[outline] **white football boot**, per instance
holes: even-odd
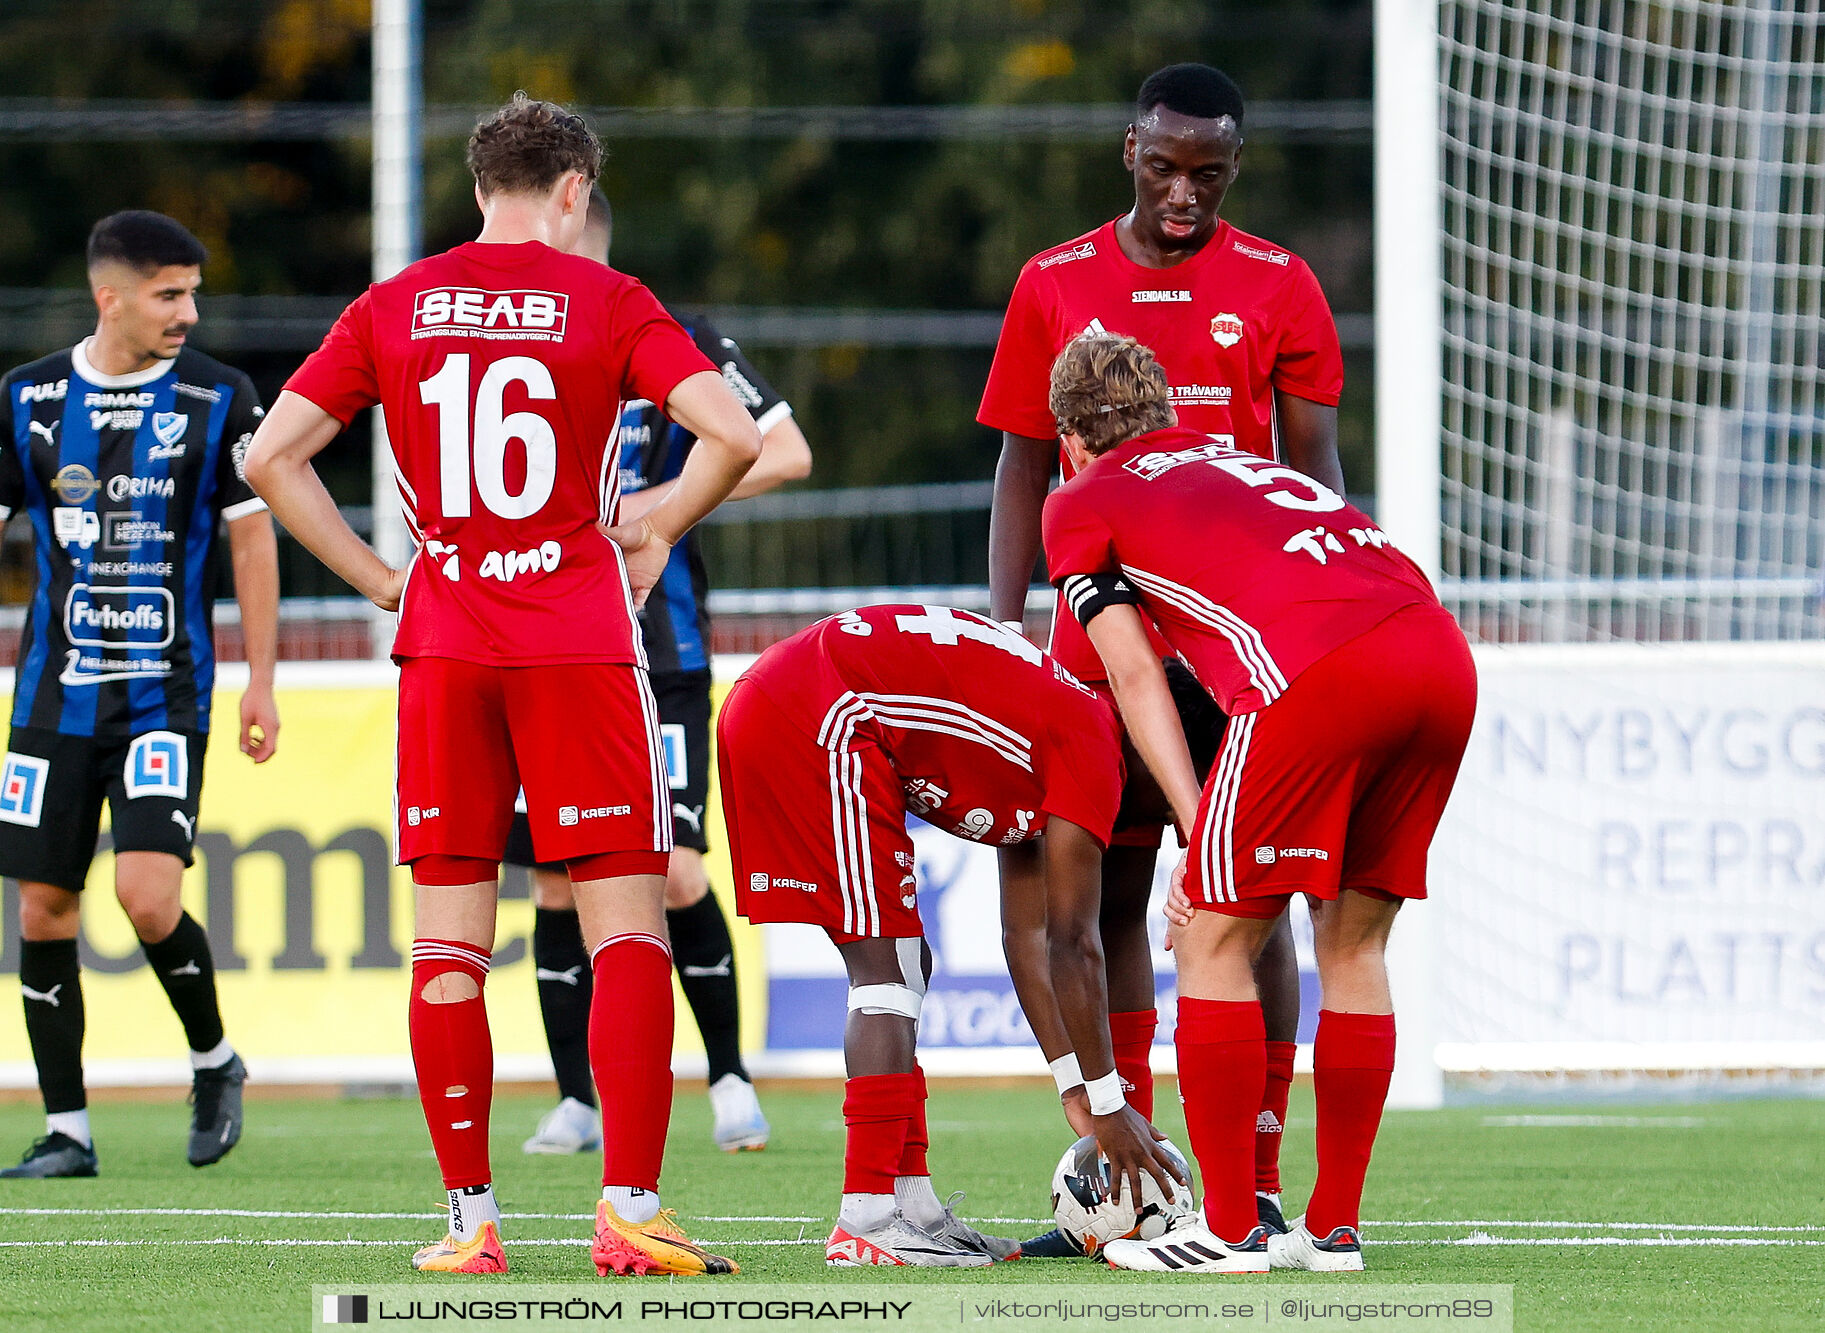
[[[987,1267],[995,1261],[986,1253],[934,1235],[913,1225],[896,1209],[881,1225],[871,1228],[852,1228],[839,1219],[827,1242],[825,1263],[832,1267],[856,1266]]]
[[[714,1118],[713,1139],[716,1147],[726,1152],[757,1151],[766,1148],[770,1135],[770,1125],[762,1112],[753,1085],[734,1073],[728,1073],[710,1087],[709,1094]]]
[[[600,1150],[602,1146],[601,1119],[597,1110],[574,1098],[566,1097],[541,1119],[534,1135],[523,1143],[523,1151],[528,1154],[564,1155]]]
[[[1108,1242],[1099,1253],[1112,1268],[1134,1271],[1191,1274],[1248,1274],[1269,1272],[1268,1232],[1258,1224],[1242,1242],[1233,1245],[1218,1238],[1204,1223],[1201,1213],[1187,1215],[1178,1225],[1155,1240],[1122,1239]]]
[[[965,1198],[964,1192],[958,1190],[950,1196],[945,1205],[943,1218],[938,1224],[927,1229],[934,1237],[986,1254],[994,1261],[1006,1261],[1021,1258],[1022,1243],[1014,1239],[985,1235],[958,1218],[954,1210]]]
[[[1268,1250],[1271,1268],[1321,1272],[1358,1272],[1364,1269],[1360,1232],[1355,1228],[1344,1226],[1336,1228],[1320,1240],[1305,1225],[1304,1216],[1294,1219],[1287,1233],[1268,1237]]]

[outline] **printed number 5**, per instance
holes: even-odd
[[[530,410],[503,415],[506,388],[517,382],[531,399],[555,400],[557,395],[550,371],[541,361],[525,356],[507,357],[489,364],[475,392],[471,425],[470,354],[451,354],[437,373],[419,384],[421,402],[438,409],[441,510],[446,518],[470,517],[472,488],[490,512],[508,519],[525,518],[539,511],[553,493],[557,453],[554,429],[545,418]],[[525,481],[517,496],[506,489],[506,457],[510,441],[521,440],[525,450]]]
[[[1269,489],[1264,492],[1263,498],[1283,508],[1312,512],[1332,512],[1345,507],[1345,500],[1335,492],[1306,475],[1267,460],[1230,456],[1210,460],[1212,466],[1222,469],[1253,487],[1259,489],[1282,483],[1298,489]]]

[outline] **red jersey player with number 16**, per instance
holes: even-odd
[[[498,872],[517,788],[525,787],[537,857],[567,863],[595,978],[588,1042],[603,1113],[604,1164],[593,1256],[599,1272],[731,1273],[735,1265],[690,1244],[657,1197],[671,1099],[672,994],[661,897],[673,830],[655,706],[634,614],[680,536],[730,492],[760,451],[755,425],[712,365],[639,282],[570,252],[583,228],[602,150],[581,119],[523,94],[478,125],[467,150],[484,224],[478,240],[413,265],[356,300],[282,393],[249,451],[248,479],[303,544],[378,605],[401,612],[393,656],[400,662],[397,853],[417,885],[410,1032],[424,1110],[450,1202],[450,1235],[413,1257],[418,1269],[475,1273],[506,1271],[487,1152],[493,1059],[482,992],[493,945]],[[392,570],[348,528],[310,463],[360,411],[379,402],[386,411],[402,501],[419,549],[407,571]],[[615,528],[618,470],[611,450],[623,398],[657,402],[700,439],[672,493],[635,524]]]

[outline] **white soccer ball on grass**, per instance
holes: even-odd
[[[1141,1199],[1136,1207],[1125,1184],[1119,1202],[1113,1197],[1108,1162],[1100,1152],[1094,1136],[1084,1136],[1067,1149],[1054,1172],[1051,1190],[1054,1218],[1060,1230],[1079,1243],[1087,1255],[1096,1255],[1108,1241],[1127,1238],[1150,1240],[1164,1234],[1175,1221],[1197,1210],[1194,1188],[1174,1182],[1171,1196],[1163,1192],[1153,1176],[1144,1172],[1141,1177]],[[1169,1141],[1163,1140],[1157,1145],[1177,1162],[1188,1182],[1193,1177],[1184,1155]]]

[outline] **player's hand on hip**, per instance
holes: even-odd
[[[394,569],[389,567],[378,586],[365,592],[369,599],[380,609],[391,612],[398,612],[408,572],[403,569]]]
[[[657,533],[649,520],[644,517],[640,520],[602,529],[604,535],[621,548],[635,608],[642,609],[649,594],[662,575],[673,545]]]
[[[1138,1208],[1141,1197],[1141,1173],[1152,1175],[1166,1197],[1174,1195],[1174,1182],[1179,1180],[1178,1167],[1157,1146],[1156,1130],[1133,1107],[1124,1105],[1111,1114],[1094,1117],[1094,1132],[1101,1152],[1108,1161],[1112,1196],[1119,1199],[1125,1185],[1131,1206]]]
[[[239,748],[257,764],[270,759],[275,752],[280,723],[274,693],[269,685],[250,686],[241,696],[240,707],[241,732]]]

